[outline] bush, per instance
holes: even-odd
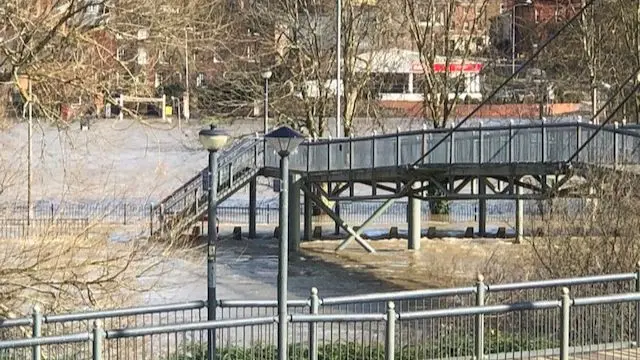
[[[473,356],[474,348],[474,340],[472,335],[466,334],[442,338],[419,345],[408,345],[396,344],[395,359],[420,358],[424,357],[431,358],[463,357]],[[507,335],[498,332],[485,334],[485,354],[491,354],[539,350],[559,347],[559,341],[543,338],[525,338],[521,334]],[[354,342],[318,345],[318,360],[379,360],[384,359],[385,351],[383,344],[366,344]],[[217,359],[226,360],[248,360],[277,359],[277,347],[273,345],[255,345],[249,348],[235,347],[224,347],[217,350]],[[207,350],[206,343],[199,343],[183,347],[165,359],[170,360],[206,360]],[[291,360],[308,359],[309,355],[308,344],[290,344],[287,357]]]

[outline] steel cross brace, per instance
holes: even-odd
[[[396,198],[391,198],[387,200],[368,218],[362,224],[355,232],[355,235],[351,235],[347,238],[341,242],[341,243],[336,249],[336,251],[341,251],[353,240],[357,238],[355,237],[361,235],[365,227],[369,225],[373,221],[377,218],[385,211],[395,202]]]
[[[354,229],[345,222],[337,215],[324,203],[320,197],[313,193],[309,187],[305,184],[301,184],[301,188],[307,196],[329,216],[333,220],[342,228],[348,233],[366,250],[370,253],[376,253],[375,249],[358,234],[354,230]]]

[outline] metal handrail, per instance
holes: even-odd
[[[220,165],[224,165],[228,163],[235,156],[228,156],[232,154],[235,155],[238,149],[242,147],[248,143],[255,141],[255,138],[244,138],[239,141],[235,142],[229,147],[223,149],[220,155]],[[188,180],[182,185],[180,187],[164,198],[156,205],[153,206],[154,210],[160,207],[160,205],[169,202],[170,199],[186,189],[193,183],[201,180],[202,172],[207,171],[206,166],[202,171]]]
[[[203,174],[207,172],[207,167],[197,174],[152,209],[152,214],[162,215],[168,211],[172,213],[180,214],[180,218],[188,218],[193,212],[183,213],[190,208],[195,202],[197,204],[198,199],[207,193],[203,190],[199,195],[196,190],[201,187],[203,182]],[[234,170],[243,171],[247,166],[237,166],[232,166],[238,162],[242,165],[248,165],[248,162],[255,163],[255,159],[247,159],[246,156],[250,151],[252,156],[256,156],[255,150],[257,146],[261,144],[260,139],[253,137],[248,137],[236,142],[230,147],[224,150],[220,155],[220,161],[219,166],[221,170],[219,180],[225,181],[233,178],[239,173]],[[174,207],[192,196],[197,196],[188,203],[176,210]],[[165,227],[164,219],[162,219],[159,228],[154,233],[170,230]],[[227,168],[231,169],[225,173],[223,169]],[[194,213],[198,214],[198,208],[196,208]]]

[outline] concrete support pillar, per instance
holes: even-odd
[[[307,241],[311,241],[312,239],[313,223],[312,219],[313,211],[313,203],[310,196],[305,192],[304,195],[304,234],[303,239]]]
[[[249,238],[253,239],[256,238],[256,231],[257,201],[256,197],[257,191],[257,181],[255,177],[249,182]]]
[[[414,197],[410,196],[408,200],[407,214],[408,230],[408,250],[420,250],[421,230],[421,201]],[[420,182],[415,182],[411,187],[415,189],[420,187]]]
[[[480,198],[478,202],[478,228],[479,236],[483,237],[486,236],[487,214],[487,202],[485,198]],[[486,195],[486,178],[482,176],[478,178],[478,195],[482,196]]]
[[[524,203],[522,199],[516,199],[516,204],[515,227],[515,243],[520,244],[523,239],[523,234],[524,212]],[[520,186],[516,186],[515,188],[517,196],[522,194]]]
[[[289,245],[289,252],[298,252],[301,237],[300,234],[300,180],[292,176],[290,179],[289,198],[289,225],[288,227],[289,231],[288,235]]]

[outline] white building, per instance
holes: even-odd
[[[423,100],[423,94],[421,90],[421,83],[424,79],[424,68],[420,60],[418,52],[400,49],[389,49],[364,53],[358,57],[362,60],[356,64],[365,72],[370,72],[374,80],[374,89],[378,90],[381,101],[412,101],[419,102]],[[455,78],[462,77],[458,89],[451,89],[449,95],[451,99],[457,97],[463,100],[467,98],[482,100],[480,73],[484,64],[468,59],[449,58],[447,63],[447,58],[438,56],[433,65],[434,73],[448,73],[448,77]]]

